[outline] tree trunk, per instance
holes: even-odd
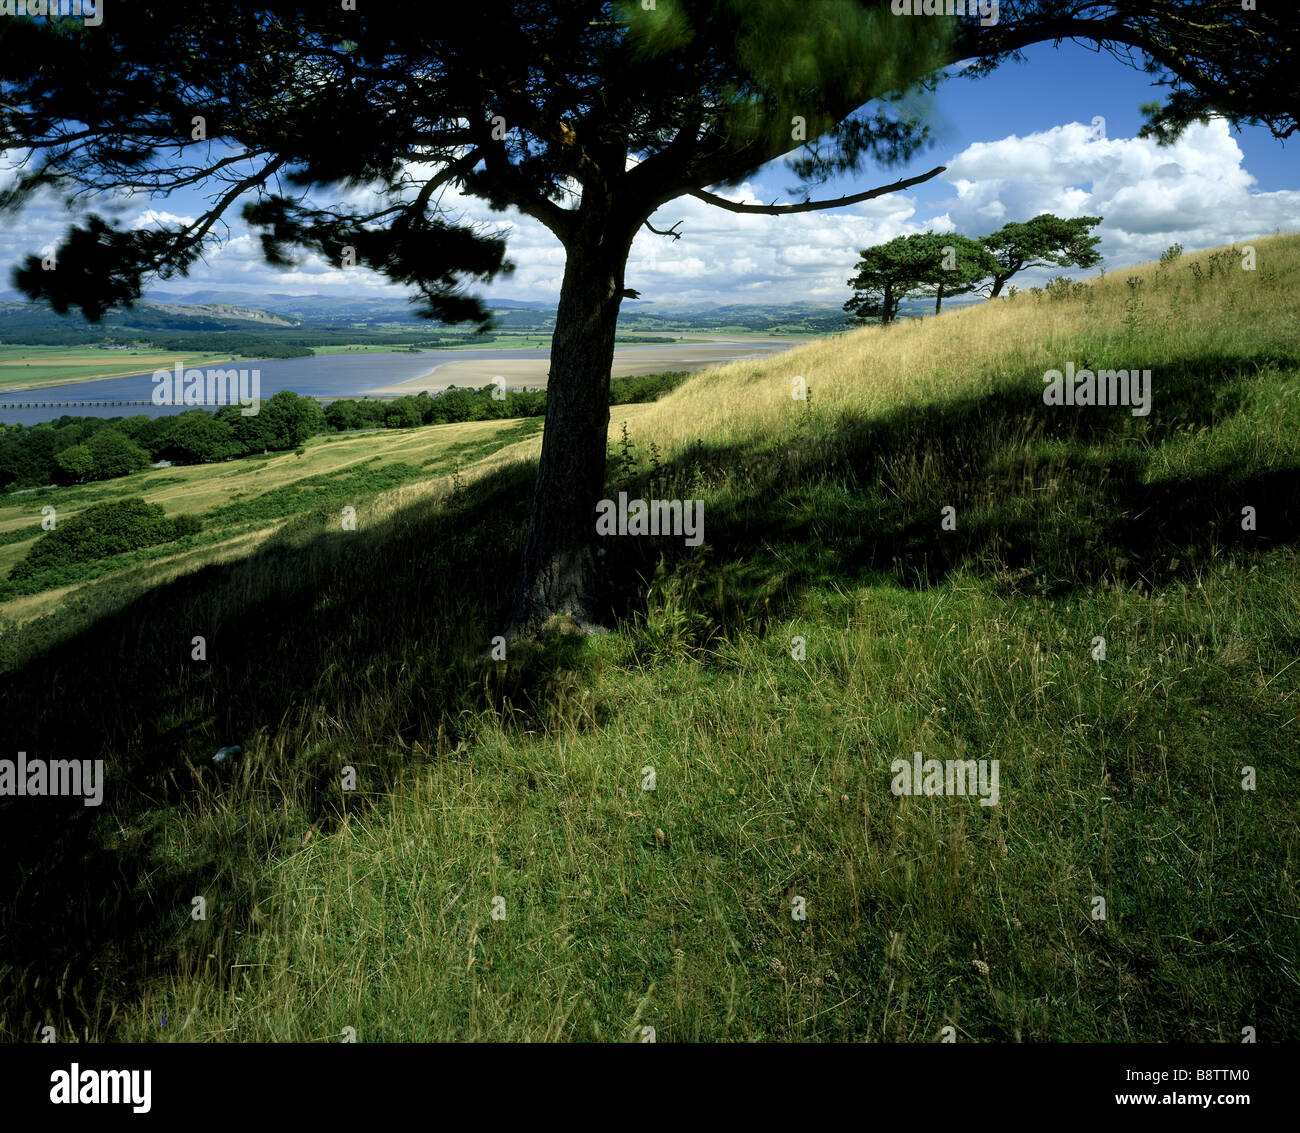
[[[1001,292],[1004,285],[1010,277],[1008,274],[1007,276],[995,276],[993,287],[990,294],[990,299],[998,297]]]
[[[936,291],[936,302],[935,313],[937,316],[940,312],[941,302],[943,295],[943,288],[942,284],[938,284]]]
[[[529,525],[510,626],[510,636],[534,633],[552,616],[569,615],[587,632],[599,631],[603,614],[598,587],[595,526],[596,506],[604,491],[609,415],[609,389],[618,313],[623,293],[625,264],[637,226],[610,223],[607,214],[576,227],[566,242],[566,263],[552,343],[543,439]]]

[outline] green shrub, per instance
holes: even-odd
[[[99,480],[123,476],[148,467],[150,460],[148,452],[134,441],[110,425],[97,430],[84,444],[94,461],[93,478]]]
[[[1081,297],[1087,292],[1087,285],[1081,281],[1074,281],[1065,276],[1057,276],[1047,282],[1045,293],[1051,299],[1062,301]]]
[[[168,519],[161,505],[149,503],[142,499],[134,498],[97,504],[66,520],[37,540],[25,558],[15,565],[9,576],[10,581],[20,581],[41,572],[104,558],[116,554],[171,541],[183,535],[196,533],[201,525],[195,517],[183,516],[176,520]]]
[[[406,428],[419,426],[423,422],[421,406],[414,397],[403,397],[390,402],[384,416],[384,423],[389,428]]]
[[[93,478],[95,464],[94,456],[87,446],[79,444],[70,446],[55,454],[54,459],[57,480],[61,483],[70,484],[79,483]]]
[[[178,538],[199,533],[202,529],[203,525],[199,517],[191,514],[182,514],[175,517],[172,521],[174,529],[174,538]]]

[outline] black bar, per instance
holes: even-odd
[[[657,1097],[669,1112],[686,1103],[695,1115],[721,1109],[734,1119],[751,1110],[771,1121],[783,1110],[798,1126],[846,1106],[864,1121],[911,1115],[933,1130],[937,1120],[1066,1118],[1106,1123],[1128,1110],[1126,1122],[1187,1123],[1200,1115],[1221,1128],[1252,1127],[1263,1118],[1292,1109],[1298,1048],[1265,1044],[1203,1045],[1013,1045],[937,1043],[930,1047],[868,1044],[833,1049],[775,1045],[699,1050],[657,1039],[658,1050],[617,1051],[587,1046],[580,1052],[533,1046],[456,1049],[451,1045],[367,1043],[359,1041],[309,1045],[163,1044],[148,1046],[59,1044],[12,1046],[0,1050],[0,1089],[6,1118],[41,1121],[61,1117],[97,1122],[111,1109],[135,1120],[177,1121],[201,1113],[205,1126],[227,1119],[264,1126],[277,1118],[320,1119],[336,1129],[347,1118],[374,1121],[387,1107],[428,1108],[430,1113],[481,1112],[484,1117],[519,1106],[534,1114],[621,1113],[629,1119]],[[149,1113],[135,1113],[131,1103],[52,1103],[53,1075],[70,1073],[75,1062],[80,1080],[88,1070],[149,1070]],[[1189,1095],[1211,1096],[1211,1103],[1179,1101]]]

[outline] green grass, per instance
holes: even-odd
[[[615,411],[610,441],[626,418],[638,463],[628,467],[612,442],[609,491],[706,500],[706,546],[647,539],[611,540],[605,562],[615,635],[581,639],[560,626],[497,663],[485,658],[508,606],[532,484],[527,460],[466,467],[463,485],[364,511],[356,532],[342,532],[329,509],[304,511],[248,553],[156,585],[105,580],[0,643],[8,745],[36,757],[105,756],[111,779],[103,808],[3,805],[13,868],[0,895],[0,930],[7,938],[0,1034],[28,1039],[48,1021],[63,1039],[297,1041],[458,1039],[631,1041],[653,1026],[658,1040],[936,1040],[951,1025],[961,1041],[1237,1041],[1247,1025],[1265,1042],[1300,1038],[1296,700],[1300,687],[1300,341],[1300,237],[1258,242],[1268,275],[1194,283],[1185,266],[1143,290],[1144,323],[1115,279],[1071,301],[1017,299],[884,332],[869,331],[697,377],[658,403]],[[1103,349],[1156,370],[1153,415],[1044,407],[1040,357],[1079,360]],[[891,795],[891,761],[925,757],[1000,760],[1000,801]],[[791,402],[788,373],[812,374],[813,403]],[[209,756],[230,742],[246,754],[224,773]],[[208,661],[189,659],[193,635],[207,637]],[[193,896],[207,898],[207,920],[190,919]]]
[[[31,387],[38,388],[147,373],[160,369],[171,370],[178,361],[185,367],[202,367],[230,361],[229,354],[196,353],[192,351],[170,351],[147,348],[136,350],[108,350],[85,346],[72,347],[0,344],[0,391]]]
[[[376,494],[435,476],[450,477],[458,462],[478,459],[540,431],[541,420],[504,420],[361,435],[319,436],[308,441],[302,458],[291,452],[248,457],[225,463],[152,469],[126,477],[83,485],[51,488],[0,497],[0,604],[0,613],[28,619],[35,613],[56,606],[63,598],[62,590],[44,594],[49,588],[101,578],[141,564],[162,563],[198,548],[214,547],[260,529],[272,529],[302,512],[342,508],[370,501]],[[131,495],[163,505],[169,515],[190,514],[202,520],[203,532],[178,541],[78,566],[74,577],[37,575],[20,583],[5,581],[9,571],[24,558],[41,534],[42,508],[54,506],[58,520],[69,518],[90,505]],[[17,606],[13,599],[35,596]]]

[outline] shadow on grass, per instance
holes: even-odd
[[[71,636],[38,649],[0,678],[5,759],[104,759],[108,783],[102,807],[85,807],[80,799],[10,798],[0,800],[6,854],[0,873],[0,1036],[32,1042],[49,1023],[63,1041],[101,1030],[151,975],[228,967],[257,900],[252,879],[263,862],[298,847],[309,822],[317,833],[379,800],[417,760],[452,754],[485,710],[545,726],[561,711],[583,646],[579,639],[557,636],[535,649],[516,649],[508,666],[480,662],[510,597],[532,476],[516,469],[496,475],[446,512],[420,520],[410,510],[371,526],[359,506],[356,531],[319,534],[319,514],[288,522],[282,533],[242,562],[212,566],[151,590]],[[217,748],[237,743],[246,751],[225,768],[212,763]],[[357,791],[341,790],[343,767],[356,768]],[[191,920],[193,897],[206,897],[207,920]],[[194,659],[199,637],[207,659]]]
[[[1059,595],[1112,582],[1148,589],[1189,577],[1214,559],[1295,543],[1300,536],[1300,469],[1293,465],[1241,466],[1225,456],[1189,460],[1186,475],[1153,475],[1149,458],[1162,445],[1166,454],[1205,438],[1240,412],[1259,358],[1189,358],[1158,371],[1151,416],[1135,418],[1127,407],[1047,407],[1036,375],[989,395],[905,408],[871,419],[831,414],[793,402],[791,412],[799,416],[792,436],[759,449],[727,449],[698,444],[675,464],[617,485],[632,497],[708,497],[706,545],[693,551],[675,539],[624,538],[610,549],[611,607],[621,618],[635,615],[645,598],[643,579],[666,569],[687,577],[696,610],[721,635],[743,626],[762,629],[805,588],[884,579],[910,588],[937,585],[959,568],[989,577],[1002,592]],[[1242,528],[1247,507],[1253,509],[1253,529]],[[1276,359],[1276,363],[1300,369],[1300,359]]]
[[[297,850],[308,822],[317,832],[377,801],[422,758],[454,758],[482,712],[501,713],[528,726],[573,726],[566,703],[585,646],[569,637],[514,651],[508,666],[480,662],[508,606],[531,492],[531,472],[509,468],[482,482],[442,514],[418,505],[371,527],[360,513],[357,531],[322,534],[298,520],[242,563],[211,567],[153,590],[0,675],[6,757],[104,759],[110,783],[101,809],[61,798],[0,801],[6,853],[0,876],[0,995],[4,1038],[32,1041],[47,1022],[65,1039],[111,1032],[111,1021],[154,975],[208,971],[223,980],[255,918],[257,873],[268,859]],[[1124,408],[1047,408],[1032,375],[1010,390],[863,419],[793,404],[802,417],[793,436],[762,450],[697,446],[652,476],[632,474],[621,487],[633,495],[709,499],[705,546],[693,551],[672,538],[607,540],[610,616],[625,619],[645,608],[647,582],[661,561],[693,582],[692,598],[716,635],[766,627],[805,588],[885,576],[910,586],[934,585],[959,568],[983,572],[1011,591],[1058,593],[1114,580],[1156,586],[1221,554],[1292,543],[1300,532],[1297,469],[1207,467],[1183,478],[1149,479],[1145,460],[1154,446],[1221,426],[1240,409],[1257,359],[1188,359],[1160,373],[1151,417],[1135,418]],[[225,744],[242,744],[247,753],[224,772],[210,758]],[[207,897],[208,920],[191,920],[192,898]],[[1258,531],[1241,530],[1243,506],[1256,508]],[[346,766],[357,769],[358,791],[339,789]],[[956,530],[940,528],[945,506],[956,508]],[[200,636],[207,659],[194,660]]]

